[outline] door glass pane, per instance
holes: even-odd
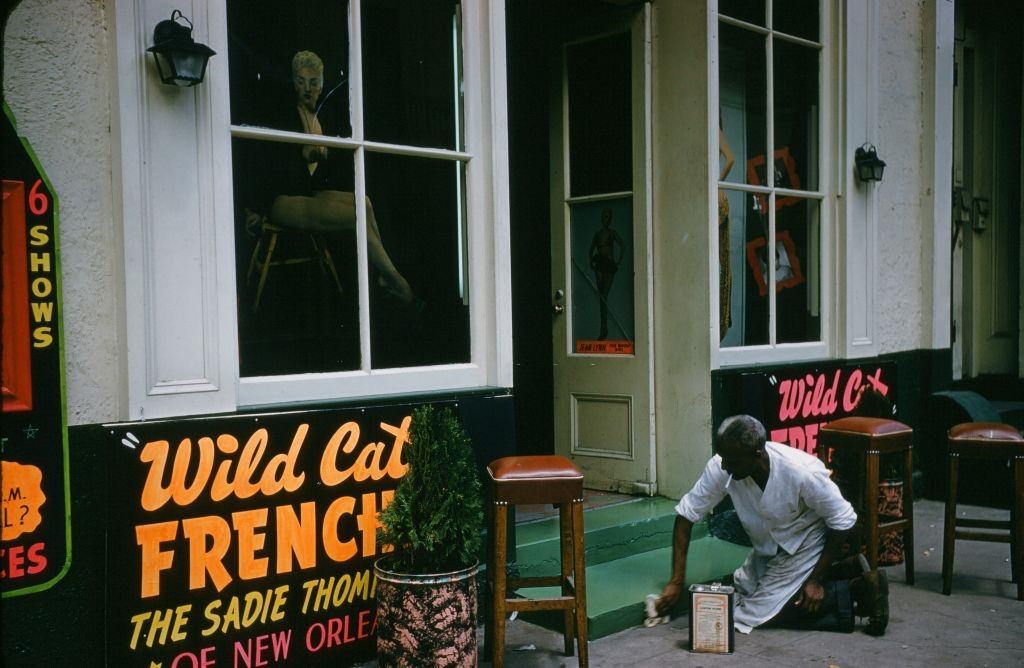
[[[351,136],[348,77],[349,64],[348,3],[344,0],[302,0],[286,3],[255,3],[242,0],[228,0],[229,57],[231,118],[233,124],[259,126],[282,130],[339,136]]]
[[[720,189],[718,195],[719,286],[719,319],[721,347],[755,345],[768,343],[769,308],[764,283],[767,272],[764,247],[768,222],[766,209],[762,207],[762,198],[739,191]]]
[[[577,353],[632,354],[634,335],[633,243],[632,196],[570,204],[570,270],[571,276],[569,302],[572,314],[573,351]]]
[[[365,139],[378,142],[455,149],[459,123],[457,95],[462,95],[461,67],[457,67],[456,54],[460,52],[459,3],[452,0],[418,0],[414,2],[395,2],[391,0],[364,0],[361,5]]]
[[[621,33],[594,40],[566,46],[568,89],[570,188],[572,196],[632,191],[632,97],[630,33]]]
[[[773,26],[774,30],[813,41],[819,41],[819,0],[776,0],[773,4]]]
[[[777,343],[794,343],[820,340],[820,204],[818,200],[778,197],[776,201],[776,279]]]
[[[463,265],[462,204],[459,200],[459,166],[450,161],[381,154],[369,152],[365,155],[367,200],[367,232],[371,295],[371,347],[373,368],[384,368],[469,362],[469,308],[463,297],[467,294],[462,269]]]
[[[766,77],[765,36],[724,24],[720,28],[720,129],[720,163],[722,171],[718,176],[726,181],[758,183],[754,169],[757,164],[763,164],[766,147],[766,130],[767,126],[766,105],[767,96]]]
[[[719,14],[727,16],[760,26],[764,26],[766,14],[765,5],[765,0],[719,0]],[[777,3],[781,0],[776,0]]]
[[[240,373],[243,377],[352,370],[360,366],[354,215],[352,204],[352,152],[332,148],[311,164],[302,159],[308,147],[298,144],[236,139],[232,141],[235,215],[236,273]]]
[[[819,118],[818,83],[819,50],[776,39],[774,43],[774,98],[775,186],[794,189],[817,190],[818,186]]]

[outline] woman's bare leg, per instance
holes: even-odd
[[[323,191],[313,197],[299,196],[280,196],[276,198],[270,212],[270,221],[284,227],[316,233],[330,234],[354,230],[356,218],[353,193],[338,191]],[[415,298],[408,283],[394,265],[383,246],[371,204],[367,199],[367,249],[370,263],[383,277],[386,289],[406,304]]]

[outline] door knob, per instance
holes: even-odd
[[[565,312],[565,307],[561,303],[566,295],[562,289],[557,289],[553,296],[553,304],[552,308],[555,315],[560,315]]]

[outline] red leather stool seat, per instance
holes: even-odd
[[[493,501],[500,503],[523,504],[551,504],[568,503],[583,499],[583,474],[571,461],[564,457],[555,455],[538,455],[536,456],[514,456],[498,459],[490,463],[487,468],[492,484]]]

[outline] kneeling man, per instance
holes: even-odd
[[[732,574],[736,591],[735,628],[744,633],[769,622],[826,630],[852,631],[854,614],[868,617],[867,633],[882,635],[888,622],[887,582],[882,571],[867,572],[867,561],[859,554],[837,563],[855,525],[858,516],[830,478],[827,470],[816,457],[782,444],[767,442],[764,425],[748,415],[727,417],[716,433],[714,453],[698,482],[679,502],[673,534],[673,561],[671,578],[657,601],[658,614],[666,614],[678,601],[684,589],[687,553],[692,527],[728,494],[754,547],[742,566]]]

